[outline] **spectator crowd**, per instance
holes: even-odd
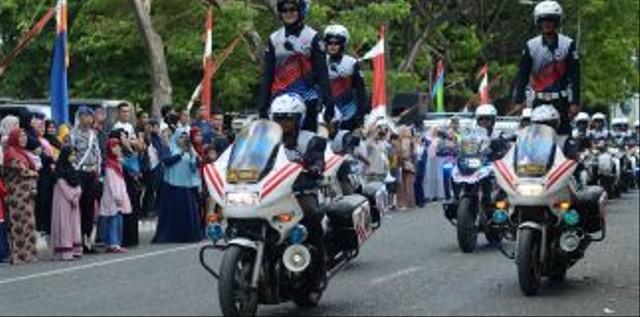
[[[108,125],[106,109],[81,106],[75,115],[73,126],[58,126],[43,117],[25,110],[19,117],[7,116],[0,121],[0,260],[14,264],[26,263],[38,260],[38,236],[44,237],[53,258],[59,260],[74,260],[92,252],[123,253],[139,244],[140,220],[158,219],[153,243],[192,243],[203,239],[207,205],[206,195],[201,178],[202,167],[211,162],[233,142],[233,134],[223,129],[224,115],[215,109],[208,120],[204,107],[195,106],[193,111],[183,110],[176,112],[172,106],[163,107],[161,120],[150,119],[149,113],[141,111],[134,116],[132,105],[122,102],[118,106],[116,121]]]
[[[37,235],[45,237],[52,257],[57,260],[73,260],[92,253],[123,253],[139,244],[140,220],[158,220],[152,243],[193,243],[203,240],[207,211],[210,207],[202,176],[202,167],[212,162],[233,142],[234,134],[223,128],[224,114],[215,109],[208,120],[204,107],[194,106],[195,111],[182,110],[177,112],[170,106],[163,107],[160,120],[151,119],[148,113],[141,111],[134,115],[132,106],[126,102],[118,105],[116,121],[108,125],[105,108],[80,107],[75,115],[73,127],[56,127],[54,123],[39,116],[25,111],[19,117],[7,116],[0,121],[0,252],[0,260],[15,264],[37,261]],[[376,123],[361,131],[367,142],[362,142],[360,157],[364,158],[367,181],[386,181],[392,200],[392,208],[401,211],[422,207],[431,202],[451,199],[450,177],[445,166],[454,159],[460,136],[458,118],[453,117],[447,129],[435,127],[425,132],[421,127],[403,125],[398,127],[383,123]]]

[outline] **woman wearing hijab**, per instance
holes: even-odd
[[[7,209],[7,228],[10,251],[10,263],[17,264],[31,262],[37,260],[35,221],[34,211],[35,207],[35,197],[37,174],[36,164],[30,159],[27,149],[27,134],[19,128],[15,128],[9,132],[4,155],[4,179],[7,191],[7,197],[5,201]]]
[[[198,156],[198,177],[203,180],[203,170],[207,160],[206,157],[207,154],[202,131],[198,126],[192,126],[190,132],[190,141],[194,149]],[[195,194],[197,198],[199,221],[202,230],[206,229],[204,226],[206,218],[206,204],[208,195],[206,195],[206,188],[204,188],[204,182],[202,182],[202,185],[197,189]]]
[[[433,127],[429,132],[427,136],[427,140],[429,144],[427,149],[428,155],[423,188],[425,193],[424,194],[426,202],[432,202],[444,198],[444,194],[443,173],[438,156],[437,155],[441,140],[440,139],[437,127]]]
[[[122,148],[120,144],[120,140],[113,138],[109,138],[106,145],[105,178],[104,188],[100,203],[100,215],[103,219],[105,228],[104,233],[104,240],[107,246],[106,253],[124,253],[128,250],[122,247],[123,231],[123,215],[131,214],[132,209],[126,188],[124,171],[121,164],[122,154]]]
[[[62,145],[59,139],[58,138],[58,134],[57,130],[55,123],[51,120],[46,120],[45,123],[45,130],[44,137],[54,149],[54,151],[60,152]]]
[[[79,203],[81,192],[79,175],[71,163],[75,160],[76,154],[72,148],[66,146],[62,148],[56,165],[55,172],[56,181],[53,193],[51,232],[50,246],[55,259],[68,261],[76,257],[81,257],[82,253],[82,242],[81,225]]]
[[[398,207],[399,210],[403,210],[415,208],[415,201],[414,189],[415,175],[416,171],[414,157],[414,147],[413,140],[410,129],[406,126],[402,126],[399,131],[400,139],[400,169],[402,173],[397,195]]]
[[[45,137],[46,131],[44,117],[37,114],[32,121],[36,137],[41,146],[41,152],[39,156],[41,161],[42,165],[38,172],[36,207],[36,226],[38,231],[48,235],[50,234],[52,207],[54,186],[56,181],[56,176],[54,175],[55,161],[58,155],[57,151],[48,141]]]
[[[2,263],[4,259],[8,256],[9,252],[9,248],[7,244],[7,235],[4,216],[5,214],[4,202],[7,194],[5,186],[2,178],[0,178],[0,263]]]
[[[9,132],[14,128],[19,126],[19,118],[14,116],[7,116],[0,121],[0,168],[3,164],[4,158],[4,147],[8,138]],[[0,172],[1,174],[1,169]]]
[[[156,234],[153,240],[154,243],[187,243],[200,241],[202,237],[198,216],[196,196],[197,189],[201,183],[198,173],[197,154],[190,144],[187,130],[178,127],[171,137],[169,146],[170,154],[163,158],[163,162],[166,168],[162,187],[158,196],[158,222]]]

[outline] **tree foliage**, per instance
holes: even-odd
[[[446,65],[445,96],[449,110],[459,110],[473,99],[479,83],[476,72],[487,62],[491,78],[496,78],[490,94],[505,112],[516,73],[521,51],[525,41],[537,33],[532,21],[533,6],[510,0],[325,0],[313,2],[309,24],[321,31],[328,23],[342,23],[351,31],[350,54],[361,56],[376,43],[380,25],[387,25],[388,73],[389,96],[398,91],[430,91],[437,61],[443,59]],[[143,40],[136,26],[134,17],[126,0],[69,1],[70,23],[68,34],[70,53],[69,85],[71,97],[89,98],[128,99],[148,108],[152,102],[151,71]],[[563,32],[574,38],[579,38],[582,62],[583,104],[600,104],[621,101],[639,89],[639,69],[631,60],[640,52],[640,0],[564,0],[565,16]],[[271,0],[217,0],[214,12],[214,56],[218,56],[231,41],[243,31],[250,31],[216,73],[213,88],[214,104],[221,105],[225,111],[241,111],[254,106],[260,78],[262,44],[279,25]],[[153,1],[151,13],[154,27],[163,39],[175,105],[185,106],[202,76],[203,31],[206,11],[205,2],[198,0],[179,1]],[[0,78],[0,95],[18,98],[46,98],[49,93],[49,73],[55,29],[53,23],[49,23],[39,36],[19,55]],[[27,30],[55,1],[3,0],[0,4],[0,58],[9,54]],[[364,64],[369,79],[372,71]]]

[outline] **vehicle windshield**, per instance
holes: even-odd
[[[482,152],[483,148],[482,147],[484,139],[488,136],[485,129],[477,128],[472,129],[468,129],[463,135],[461,143],[461,154],[464,156],[471,156],[478,155]]]
[[[260,120],[255,122],[238,135],[231,151],[227,174],[227,181],[230,183],[257,183],[268,171],[272,162],[275,158],[275,153],[282,139],[282,131],[279,125],[273,122],[265,120]]]
[[[517,159],[516,163],[518,176],[525,177],[539,177],[543,176],[548,172],[550,159],[551,161],[554,154],[556,135],[555,130],[549,126],[537,124],[533,124],[527,128],[524,134],[517,139]]]

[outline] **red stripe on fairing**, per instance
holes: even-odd
[[[325,172],[329,170],[335,166],[339,162],[342,157],[337,155],[336,155],[329,160],[328,160],[325,166]]]
[[[222,191],[221,187],[223,187],[217,182],[216,181],[214,174],[212,174],[211,169],[216,170],[212,167],[211,167],[208,166],[204,168],[205,174],[205,175],[213,185],[214,189],[221,198],[222,196]]]
[[[281,175],[276,181],[272,182],[269,186],[265,186],[265,188],[261,196],[261,199],[263,199],[268,195],[283,182],[289,177],[293,174],[300,169],[302,169],[302,166],[298,164],[291,164],[295,167],[294,168],[290,168],[288,172]]]
[[[555,179],[558,175],[558,173],[561,173],[567,165],[571,162],[570,160],[566,160],[560,164],[553,170],[547,178],[547,180],[551,181],[551,180]]]
[[[513,183],[513,178],[508,169],[505,165],[503,161],[498,161],[494,164],[498,169],[498,170],[512,190],[515,190],[515,187]]]
[[[283,174],[286,173],[296,165],[292,163],[289,163],[286,165],[272,176],[266,181],[264,186],[265,188],[268,187],[275,181]]]
[[[547,189],[552,187],[559,180],[574,166],[578,163],[577,162],[569,160],[564,163],[563,162],[563,167],[559,168],[559,170],[561,170],[552,177],[550,177],[550,180],[546,187]]]

